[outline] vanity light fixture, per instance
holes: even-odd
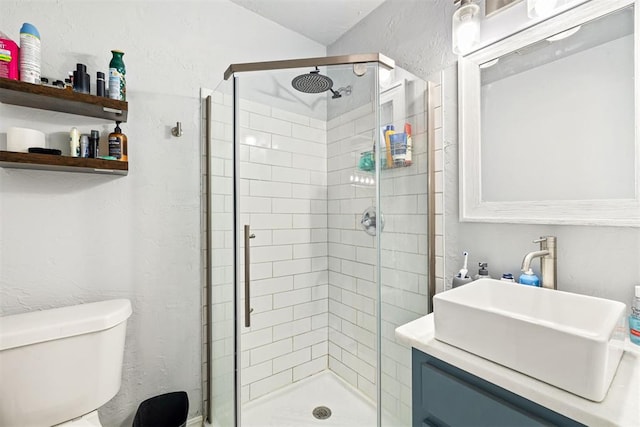
[[[567,38],[571,36],[579,31],[581,27],[579,24],[578,26],[571,28],[567,30],[554,35],[545,39],[548,41],[553,42]]]
[[[480,38],[480,7],[472,0],[454,0],[454,4],[460,3],[459,7],[454,13],[452,19],[452,49],[455,54],[459,55],[463,55],[470,52],[475,46],[479,44]]]
[[[552,15],[558,5],[558,0],[527,0],[527,13],[530,18],[543,18]]]

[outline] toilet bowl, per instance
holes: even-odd
[[[96,410],[114,397],[120,388],[126,328],[126,322],[131,314],[131,304],[127,299],[111,300],[0,317],[0,416],[0,427],[53,426],[75,427],[86,426],[100,426]]]

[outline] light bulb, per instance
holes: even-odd
[[[543,17],[547,17],[553,13],[558,4],[558,0],[527,0],[527,13],[530,18]]]
[[[460,7],[454,14],[452,20],[452,48],[454,53],[461,55],[468,53],[473,47],[479,43],[480,39],[480,9],[478,5],[472,2],[468,2]]]

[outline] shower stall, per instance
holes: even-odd
[[[230,65],[223,81],[215,90],[203,90],[203,198],[205,321],[205,412],[210,425],[225,427],[340,425],[359,426],[411,426],[411,349],[395,342],[394,328],[429,313],[434,288],[433,181],[430,152],[429,84],[395,65],[394,61],[378,53]]]

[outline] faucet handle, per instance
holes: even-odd
[[[554,236],[541,236],[540,238],[533,241],[533,243],[540,243],[540,248],[542,249],[546,249],[555,248],[556,244],[556,237]]]

